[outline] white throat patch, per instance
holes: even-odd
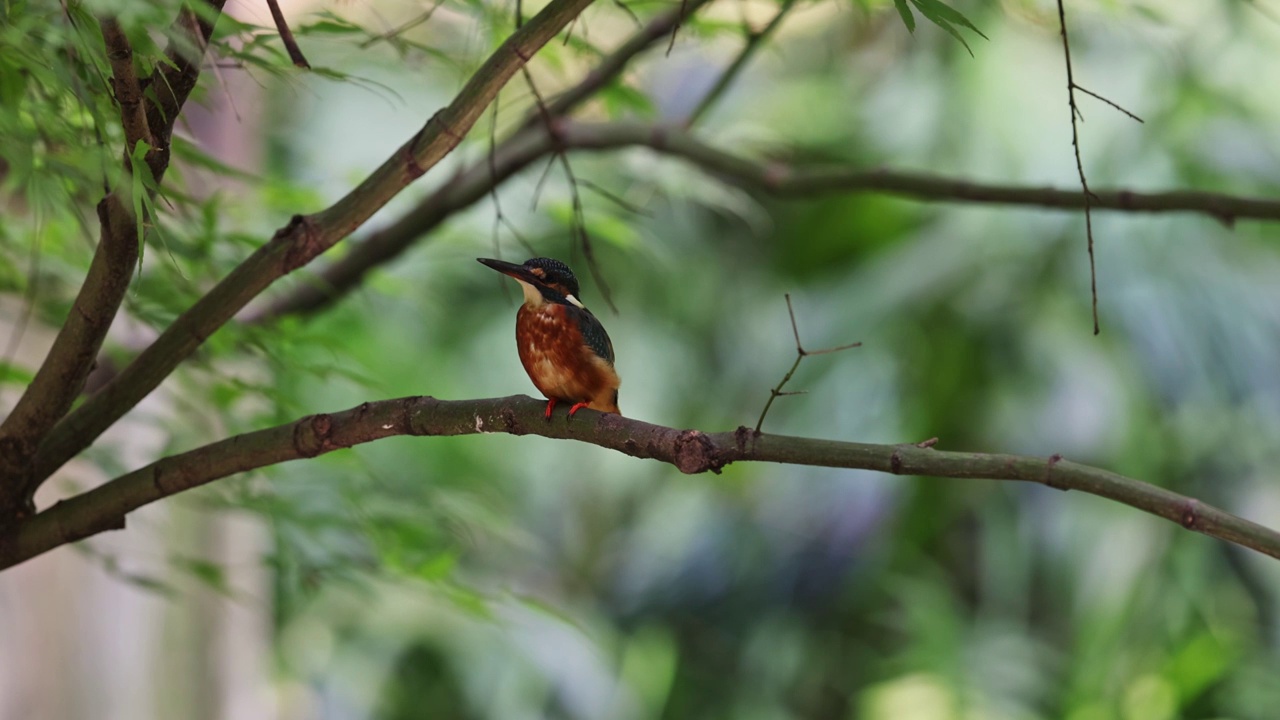
[[[531,307],[538,307],[545,304],[546,300],[538,289],[529,283],[522,280],[516,279],[523,291],[525,300],[525,304]]]

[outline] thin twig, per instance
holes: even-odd
[[[543,96],[536,85],[527,65],[520,68],[532,93],[546,129],[556,149],[556,155],[565,173],[570,189],[572,205],[572,223],[571,227],[582,250],[589,270],[604,300],[614,314],[618,314],[618,309],[612,299],[611,292],[597,261],[586,224],[584,208],[576,177],[562,144],[557,141],[556,121],[550,112]]]
[[[266,0],[268,6],[281,39],[294,65],[300,68],[311,69],[310,65],[301,51],[284,17],[277,0]]]
[[[1142,119],[1135,114],[1107,98],[1087,89],[1087,88],[1074,83],[1074,88],[1091,96],[1098,100],[1103,102],[1136,121],[1140,123],[1145,123]],[[1084,121],[1082,115],[1080,120]]]
[[[796,347],[796,358],[793,364],[777,385],[771,389],[769,398],[763,408],[755,428],[755,433],[759,435],[764,420],[775,399],[779,397],[804,394],[809,391],[785,391],[781,390],[792,377],[805,357],[833,353],[861,346],[861,341],[845,345],[817,350],[806,350],[801,343],[798,328],[789,294],[784,294],[786,302]]]
[[[1100,331],[1098,315],[1097,282],[1096,268],[1091,218],[1091,196],[1081,158],[1077,120],[1079,112],[1074,93],[1077,86],[1074,81],[1067,27],[1063,0],[1057,0],[1061,36],[1063,43],[1072,131],[1072,142],[1076,164],[1084,198],[1084,213],[1086,221],[1087,247],[1089,259],[1091,287],[1093,329],[1096,336]]]
[[[692,127],[721,97],[752,58],[757,51],[782,22],[785,17],[796,4],[795,0],[784,0],[774,17],[759,31],[754,31],[747,27],[745,33],[746,41],[736,57],[726,68],[717,79],[715,83],[690,114],[686,121],[686,127]]]
[[[674,47],[678,32],[682,23],[678,21],[671,29],[670,38],[666,52],[666,56],[669,57]],[[682,20],[685,17],[687,4],[688,0],[681,0],[679,16]]]
[[[379,42],[388,41],[430,20],[433,15],[443,4],[445,0],[437,0],[425,11],[416,17],[407,21],[399,26],[388,31],[364,40],[357,46],[361,49],[366,49]],[[517,29],[520,24],[517,20]],[[520,2],[517,1],[517,8]]]
[[[652,217],[652,213],[644,209],[613,192],[591,181],[583,179],[579,179],[580,186],[589,190],[612,202],[625,211],[632,214],[643,217]]]

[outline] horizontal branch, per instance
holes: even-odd
[[[401,218],[353,246],[349,254],[318,271],[315,282],[295,288],[252,318],[260,323],[287,314],[313,314],[357,288],[369,270],[391,261],[458,211],[489,195],[493,187],[563,147],[570,151],[607,151],[641,146],[681,158],[725,181],[781,197],[806,197],[835,193],[879,193],[924,201],[1018,205],[1056,210],[1081,210],[1084,201],[1080,191],[980,183],[925,173],[845,167],[797,167],[779,163],[756,161],[710,146],[683,129],[634,123],[581,123],[559,119],[549,131],[542,123],[528,128],[499,145],[491,161],[478,159]],[[1092,208],[1139,213],[1186,212],[1201,213],[1230,224],[1238,219],[1280,220],[1280,200],[1242,197],[1201,191],[1139,192],[1123,189],[1099,189],[1093,193]]]
[[[543,418],[545,403],[522,395],[503,398],[459,401],[414,397],[368,403],[340,413],[312,415],[295,422],[233,437],[164,459],[51,507],[0,538],[0,569],[10,567],[59,546],[125,525],[125,516],[144,505],[227,476],[291,460],[308,458],[395,435],[444,436],[497,433],[577,440],[640,458],[650,458],[671,464],[686,473],[716,472],[733,462],[763,462],[872,470],[899,475],[1026,481],[1062,490],[1077,490],[1123,503],[1199,532],[1280,558],[1280,533],[1178,493],[1108,471],[1067,461],[1056,455],[1048,458],[934,450],[932,443],[883,445],[760,434],[746,428],[714,434],[665,427],[615,415],[583,410],[571,420],[559,415],[548,421]]]
[[[506,40],[470,78],[453,101],[435,115],[363,182],[329,208],[309,216],[298,215],[172,323],[158,338],[118,375],[55,426],[38,451],[35,461],[35,480],[42,481],[86,447],[158,385],[217,330],[276,279],[304,265],[354,231],[410,183],[436,164],[460,142],[487,106],[515,72],[593,0],[554,0]]]

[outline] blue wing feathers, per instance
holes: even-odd
[[[594,353],[608,362],[612,365],[615,359],[613,347],[610,338],[601,324],[590,311],[569,305],[567,308],[576,321],[584,340]]]

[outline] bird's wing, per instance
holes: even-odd
[[[568,304],[566,307],[571,316],[576,322],[584,340],[594,353],[613,365],[615,357],[613,348],[610,338],[601,324],[590,311]]]

